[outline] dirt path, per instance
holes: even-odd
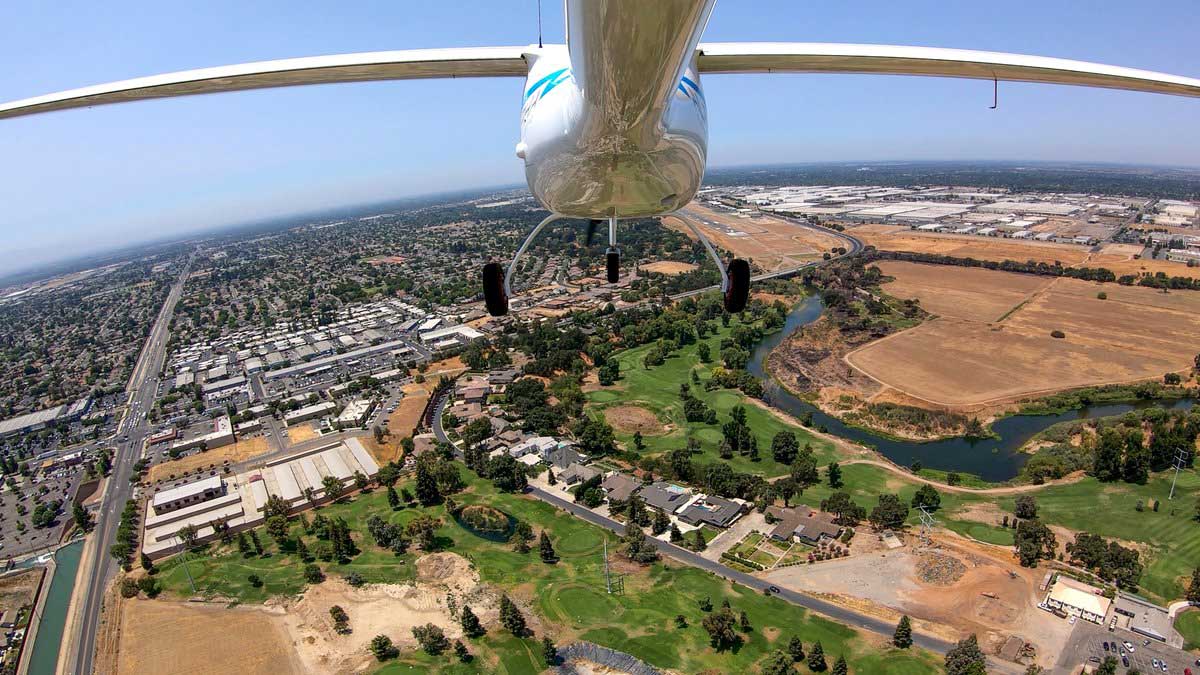
[[[885,461],[866,459],[851,459],[839,463],[843,466],[851,464],[867,464],[879,467],[912,481],[931,485],[945,491],[970,494],[993,495],[1003,495],[1033,492],[1057,485],[1071,484],[1082,480],[1085,476],[1084,471],[1077,471],[1062,478],[1048,481],[1042,484],[1029,484],[988,488],[974,488],[962,486],[954,486],[917,475],[907,470]]]

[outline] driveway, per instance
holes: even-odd
[[[722,532],[708,543],[707,548],[700,554],[703,558],[714,561],[719,560],[722,554],[734,546],[750,532],[757,531],[767,535],[771,528],[766,522],[765,516],[756,510],[751,510],[751,512],[738,519],[731,527]]]

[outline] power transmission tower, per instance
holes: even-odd
[[[1191,458],[1189,449],[1181,448],[1177,450],[1173,463],[1175,471],[1170,492],[1168,499],[1172,501],[1175,490],[1178,477],[1180,470],[1186,468],[1188,462]]]
[[[931,544],[930,532],[936,524],[936,521],[925,505],[918,507],[921,523],[921,539],[923,544],[927,546]]]

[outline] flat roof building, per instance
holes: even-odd
[[[1112,601],[1103,596],[1101,589],[1065,576],[1060,574],[1052,586],[1046,598],[1046,604],[1051,607],[1079,617],[1100,625],[1104,620]]]
[[[200,481],[162,491],[155,494],[151,501],[155,514],[160,515],[174,511],[184,507],[208,501],[225,493],[225,486],[220,476],[211,476]]]
[[[285,426],[291,426],[329,413],[336,409],[336,403],[326,401],[304,407],[285,414],[284,419]]]

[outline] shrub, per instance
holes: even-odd
[[[1065,333],[1060,330],[1053,330],[1050,334],[1052,338],[1061,339],[1065,338]]]

